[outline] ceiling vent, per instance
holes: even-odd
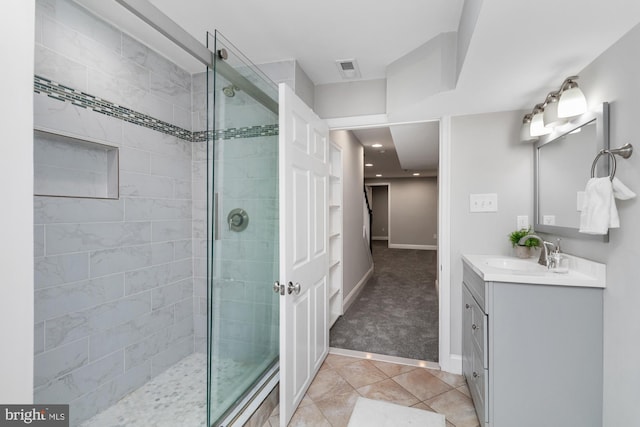
[[[336,64],[341,75],[343,79],[347,79],[347,80],[360,78],[361,76],[359,68],[357,63],[355,59],[346,59],[342,60],[337,60]]]

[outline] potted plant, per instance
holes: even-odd
[[[516,230],[509,234],[509,238],[515,251],[517,257],[522,258],[527,258],[531,256],[531,248],[535,248],[539,246],[539,241],[536,239],[527,239],[522,245],[519,243],[522,238],[532,233],[531,232],[531,228]]]

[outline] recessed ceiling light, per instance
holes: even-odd
[[[378,148],[382,147],[382,144],[376,143],[377,144],[373,144],[372,147],[374,148]]]
[[[371,167],[374,165],[371,163],[367,163],[366,162],[365,167]]]
[[[376,174],[376,177],[382,177],[382,174]]]
[[[420,176],[420,173],[413,173],[413,176]]]

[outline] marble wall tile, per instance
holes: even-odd
[[[120,148],[120,155],[119,164],[120,170],[148,174],[150,173],[150,153],[146,151],[125,147]]]
[[[36,3],[36,11],[56,20],[83,34],[107,48],[117,53],[121,53],[121,32],[115,28],[86,10],[74,2],[63,0],[38,0]]]
[[[188,317],[153,335],[140,342],[127,347],[125,351],[125,361],[126,369],[129,369],[145,362],[158,354],[171,348],[177,342],[182,341],[186,338],[193,336],[193,317]]]
[[[111,200],[86,199],[47,197],[38,196],[34,198],[34,223],[39,224],[70,223],[105,222],[123,221],[124,217],[124,199]]]
[[[183,300],[192,296],[193,294],[193,283],[191,279],[185,279],[185,280],[175,283],[169,285],[156,287],[152,291],[152,309],[155,310],[173,304],[177,301]]]
[[[176,302],[174,308],[174,316],[176,322],[180,321],[186,318],[191,318],[191,323],[193,324],[194,309],[193,304],[193,299],[191,294],[188,297],[181,301]]]
[[[88,339],[81,339],[40,354],[34,357],[34,387],[40,387],[45,385],[54,379],[62,376],[88,363]]]
[[[34,317],[36,322],[51,319],[66,314],[68,314],[102,304],[120,298],[124,296],[124,274],[115,274],[117,275],[107,276],[91,280],[37,290],[35,292],[35,296]]]
[[[46,239],[46,250],[48,254],[57,254],[105,249],[127,246],[139,245],[151,242],[151,222],[122,222],[118,223],[99,223],[77,224],[48,224],[45,229]]]
[[[160,175],[186,180],[191,180],[191,159],[186,152],[184,157],[178,158],[173,156],[158,154],[152,154],[151,159],[151,173],[155,175]]]
[[[115,325],[105,325],[104,329],[92,335],[89,339],[89,352],[90,360],[95,360],[121,348],[123,348],[142,340],[147,336],[167,328],[173,323],[174,317],[174,312],[173,307],[166,307],[141,316],[137,318],[127,322]]]
[[[129,198],[125,200],[126,212],[125,221],[158,220],[190,219],[192,214],[190,200],[155,199],[139,198]]]
[[[125,290],[126,296],[168,284],[171,276],[171,264],[161,264],[161,265],[149,267],[125,273]]]
[[[166,198],[172,198],[174,193],[174,182],[171,178],[127,172],[120,172],[120,192],[121,196],[149,197]]]
[[[91,277],[98,277],[111,274],[143,268],[151,263],[151,245],[142,245],[140,246],[135,246],[111,249],[97,251],[89,253],[90,259],[90,265]]]
[[[43,46],[35,44],[35,57],[34,72],[35,74],[84,92],[88,91],[87,70],[86,66],[75,61],[73,61]]]
[[[61,169],[55,166],[41,165],[35,163],[34,180],[34,194],[41,195],[84,197],[104,198],[108,197],[107,174],[98,172],[66,169]]]
[[[194,352],[194,341],[193,336],[189,336],[173,343],[170,347],[154,356],[152,359],[152,375],[155,376],[161,373],[188,355]]]
[[[91,417],[112,405],[119,400],[125,395],[138,388],[151,379],[151,361],[137,367],[121,375],[92,391],[70,402],[70,425],[78,425],[83,421]]]
[[[34,257],[41,257],[45,255],[44,247],[45,241],[44,230],[44,226],[40,225],[34,225]]]
[[[174,244],[174,255],[173,259],[177,261],[177,260],[192,259],[193,254],[192,245],[192,239],[177,241]]]
[[[81,138],[87,138],[100,141],[110,145],[119,146],[122,139],[123,121],[79,107],[67,102],[62,102],[41,94],[34,94],[34,126],[38,129],[64,133]]]
[[[181,281],[188,278],[192,278],[193,274],[193,265],[191,259],[183,259],[185,260],[176,261],[171,264],[171,273],[170,282]]]
[[[44,336],[44,322],[40,322],[35,324],[34,331],[34,354],[37,355],[43,352],[45,347]]]
[[[54,256],[39,258],[34,261],[35,273],[34,281],[36,289],[84,280],[89,278],[89,256],[85,253],[77,253],[58,256]]]
[[[43,45],[71,59],[81,63],[88,67],[108,74],[114,78],[138,87],[145,90],[149,90],[149,71],[121,56],[118,52],[114,51],[76,31],[51,19],[45,18],[43,28]]]
[[[191,77],[188,72],[179,67],[154,51],[126,34],[123,34],[123,39],[122,43],[123,49],[123,56],[132,61],[159,75],[163,76],[172,83],[177,84],[188,91],[191,90]]]
[[[120,375],[124,372],[124,359],[123,355],[124,351],[120,350],[105,357],[83,366],[63,376],[53,380],[44,386],[34,390],[34,401],[39,402],[47,403],[54,402],[67,403],[78,397],[95,389]]]
[[[173,104],[173,119],[171,123],[183,129],[190,131],[193,129],[192,124],[192,116],[190,111],[179,106]]]
[[[176,179],[175,181],[174,194],[174,198],[179,199],[192,199],[192,184],[191,179]]]
[[[191,94],[189,90],[171,81],[164,76],[158,74],[153,71],[149,73],[149,86],[150,92],[158,97],[167,101],[172,104],[180,107],[187,111],[191,111]]]
[[[151,312],[151,292],[145,292],[123,298],[114,302],[110,302],[84,310],[60,316],[47,321],[45,325],[45,344],[47,349],[53,348],[69,342],[95,334],[117,323],[124,323]]]
[[[35,22],[35,34],[34,41],[37,45],[42,43],[43,23],[44,16],[41,12],[40,14],[38,10],[36,7]]]
[[[173,261],[174,247],[174,242],[168,241],[170,242],[155,243],[151,245],[151,265],[165,264]]]
[[[194,281],[194,297],[199,297],[206,298],[207,294],[208,283],[206,277],[197,277],[193,279]]]
[[[152,238],[152,242],[160,242],[167,241],[182,240],[191,238],[191,220],[170,220],[166,221],[153,221]]]
[[[185,156],[189,157],[191,153],[191,143],[170,135],[160,133],[150,129],[129,123],[123,123],[123,133],[124,145],[132,148],[136,148],[147,151],[181,158]]]

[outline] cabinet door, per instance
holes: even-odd
[[[473,346],[471,334],[471,326],[473,322],[472,315],[473,298],[467,288],[463,285],[463,306],[462,310],[463,314],[462,331],[462,364],[463,374],[469,384],[471,383],[473,368]]]

